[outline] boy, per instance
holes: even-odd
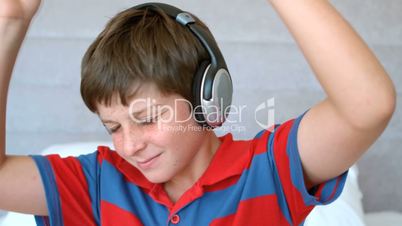
[[[193,103],[194,97],[192,83],[200,63],[209,57],[204,47],[190,31],[173,20],[161,10],[129,9],[120,13],[109,22],[105,29],[89,48],[82,62],[81,94],[88,108],[97,114],[111,135],[116,150],[112,151],[107,147],[99,147],[96,153],[63,159],[56,155],[23,157],[5,155],[5,110],[8,85],[15,59],[31,19],[40,4],[40,0],[0,0],[0,43],[1,115],[0,194],[0,209],[36,214],[39,225],[280,225],[300,225],[315,205],[329,203],[339,196],[345,180],[347,170],[381,134],[391,117],[395,106],[395,90],[386,72],[365,44],[326,0],[270,0],[301,48],[327,95],[326,99],[303,114],[276,127],[274,131],[263,130],[251,141],[233,141],[230,134],[218,137],[210,130],[199,124],[187,102],[176,102],[182,98]],[[211,37],[207,28],[197,19],[197,24]],[[200,129],[185,130],[167,130],[179,127]]]

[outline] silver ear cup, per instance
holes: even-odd
[[[205,99],[201,93],[201,104],[204,116],[206,122],[210,127],[215,128],[221,126],[225,121],[228,116],[230,110],[230,106],[232,101],[232,96],[233,88],[231,79],[229,74],[227,70],[223,69],[219,69],[215,75],[212,87],[212,98],[209,100]],[[203,79],[201,88],[201,92],[203,92],[204,86],[204,81]],[[208,71],[209,67],[205,70]]]
[[[205,60],[200,63],[199,64],[193,78],[192,91],[192,108],[194,116],[194,118],[197,122],[199,125],[204,126],[209,126],[208,125],[204,117],[204,112],[202,109],[202,102],[204,90],[204,87],[209,84],[205,84],[206,74],[207,71],[210,66],[209,62]]]

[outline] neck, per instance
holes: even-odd
[[[183,170],[181,174],[177,175],[173,178],[164,184],[165,191],[168,193],[174,203],[186,190],[193,186],[196,181],[201,177],[208,167],[213,157],[221,142],[218,138],[213,131],[207,131],[205,138],[196,156],[194,156],[194,160],[187,168]]]

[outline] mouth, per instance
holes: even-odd
[[[148,169],[155,165],[155,164],[161,155],[163,153],[161,153],[144,161],[137,161],[138,165],[141,169]]]

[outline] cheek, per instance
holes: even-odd
[[[120,152],[121,149],[122,151],[123,146],[124,142],[123,144],[123,140],[122,136],[118,135],[114,135],[112,136],[112,140],[114,147],[115,151]]]
[[[172,154],[171,158],[173,159],[172,164],[177,165],[177,161],[183,161],[187,162],[187,161],[192,159],[197,152],[201,144],[200,140],[202,137],[199,133],[190,131],[180,132],[171,133],[165,137],[166,145],[165,147],[168,148],[169,154]]]
[[[193,120],[194,122],[193,117],[193,115],[192,114],[188,108],[183,106],[184,107],[178,108],[180,109],[176,112],[177,116],[176,116],[179,120],[185,124],[188,124],[192,122]]]
[[[192,115],[189,108],[186,103],[182,103],[180,102],[173,106],[164,114],[164,119],[165,124],[185,124],[190,123],[188,122],[192,120]]]

